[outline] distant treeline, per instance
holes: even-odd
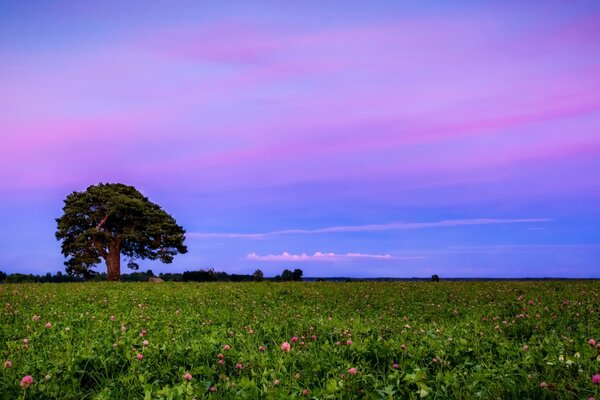
[[[121,281],[126,282],[145,282],[152,278],[159,278],[164,281],[179,282],[258,282],[266,280],[279,282],[290,281],[302,281],[303,271],[299,269],[291,270],[285,269],[282,274],[269,278],[265,278],[262,271],[258,268],[252,275],[236,274],[229,274],[225,272],[219,272],[212,269],[203,269],[178,273],[160,273],[157,277],[151,269],[146,272],[135,272],[121,275]],[[0,283],[54,283],[107,281],[107,273],[96,273],[89,277],[77,276],[64,274],[60,271],[53,275],[49,273],[42,275],[25,274],[17,273],[8,275],[0,270]]]

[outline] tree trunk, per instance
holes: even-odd
[[[108,281],[120,281],[120,249],[118,245],[114,245],[110,247],[108,254],[106,258],[107,269]]]

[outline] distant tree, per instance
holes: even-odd
[[[155,275],[151,269],[149,269],[146,273],[147,276],[150,277],[155,277]]]
[[[38,281],[37,277],[31,274],[27,275],[28,274],[14,273],[16,274],[11,274],[6,277],[5,282],[8,283],[33,283]]]
[[[178,282],[182,282],[183,280],[182,274],[178,273],[161,273],[160,272],[159,277],[165,281]]]
[[[184,229],[176,223],[174,218],[144,196],[134,187],[121,184],[99,184],[88,188],[82,192],[72,192],[64,201],[63,216],[56,219],[58,227],[56,237],[62,244],[62,254],[68,259],[65,263],[67,273],[90,277],[95,273],[92,269],[104,259],[107,267],[108,280],[115,281],[120,279],[121,253],[130,259],[129,268],[136,269],[140,267],[133,261],[134,258],[154,260],[158,259],[165,263],[170,263],[176,254],[188,252],[184,242]]]
[[[252,275],[254,281],[259,282],[263,281],[264,280],[264,276],[263,272],[259,269],[256,269]]]
[[[0,271],[0,283],[1,283],[6,279],[7,275],[7,274],[2,271]]]
[[[207,282],[214,281],[216,273],[213,268],[206,270],[186,271],[182,274],[182,278],[184,282]]]
[[[281,277],[281,281],[292,281],[294,277],[293,274],[293,272],[287,269],[286,269],[282,272]]]
[[[292,280],[295,281],[302,281],[303,271],[300,269],[295,269],[292,274]]]
[[[439,276],[437,274],[433,274],[435,275],[432,275],[431,280],[431,282],[439,282],[440,280]]]

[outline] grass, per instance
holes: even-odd
[[[0,367],[0,399],[142,399],[315,398],[324,399],[381,398],[474,399],[577,399],[598,398],[599,387],[591,378],[600,371],[600,350],[588,343],[591,338],[600,341],[600,283],[596,281],[551,281],[547,282],[506,282],[280,283],[162,283],[112,283],[0,285],[0,361],[10,361],[12,368]],[[34,383],[24,389],[19,384],[24,375],[32,376]],[[280,349],[284,342],[290,343],[290,352]]]

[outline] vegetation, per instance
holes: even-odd
[[[598,398],[599,392],[600,349],[600,285],[599,281],[493,282],[443,282],[432,284],[427,282],[363,283],[168,283],[78,283],[59,285],[16,284],[0,286],[0,399],[229,399],[234,398],[403,399],[577,399]]]
[[[183,282],[260,282],[265,280],[269,280],[283,282],[280,275],[273,278],[265,278],[262,271],[258,268],[252,275],[238,274],[229,274],[225,272],[218,272],[212,269],[203,269],[181,273],[160,273],[157,277],[164,281]],[[104,273],[98,273],[87,277],[74,275],[66,275],[59,271],[54,276],[50,273],[43,275],[37,275],[16,273],[8,275],[0,270],[0,283],[58,283],[81,282],[89,281],[98,282],[107,280],[107,275]],[[135,272],[127,274],[121,274],[119,279],[123,282],[147,282],[151,278],[156,277],[151,269],[146,272]],[[302,281],[303,270],[296,269],[289,280],[298,281]]]
[[[149,200],[133,187],[120,184],[99,184],[88,188],[83,192],[74,192],[67,196],[61,217],[56,219],[58,226],[56,238],[62,241],[62,253],[68,260],[65,262],[67,273],[89,277],[94,273],[92,269],[104,259],[107,264],[108,280],[115,281],[120,279],[121,254],[130,258],[128,268],[139,269],[135,259],[159,260],[165,263],[170,263],[176,254],[188,252],[184,242],[185,231],[176,223],[175,219]]]

